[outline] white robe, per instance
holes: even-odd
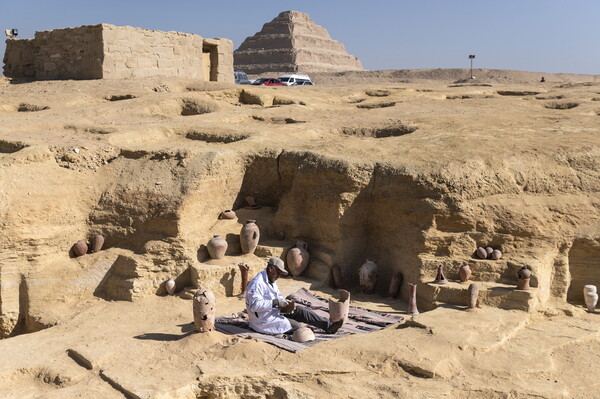
[[[260,333],[273,334],[280,334],[290,330],[291,325],[287,318],[281,315],[278,308],[274,308],[272,304],[273,300],[277,298],[283,300],[276,283],[269,284],[266,269],[254,277],[250,282],[247,288],[246,301],[246,306],[249,317],[249,324],[252,329]]]

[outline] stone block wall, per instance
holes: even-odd
[[[34,77],[35,73],[33,48],[31,44],[32,39],[21,40],[7,39],[6,42],[6,49],[3,61],[4,63],[4,74],[7,76],[11,76]]]

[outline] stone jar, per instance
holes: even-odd
[[[472,274],[472,270],[468,264],[463,264],[459,269],[459,278],[460,282],[465,282],[469,280]]]
[[[359,267],[359,277],[361,292],[365,294],[370,294],[374,293],[378,277],[377,264],[371,259],[367,259],[365,263]]]
[[[599,298],[597,291],[597,287],[594,285],[585,285],[583,289],[584,299],[586,305],[588,310],[588,312],[593,313],[598,302],[598,298]]]
[[[420,313],[419,312],[417,306],[416,292],[417,286],[418,285],[410,283],[408,284],[409,288],[409,302],[407,312],[412,315],[416,315]]]
[[[229,209],[221,212],[218,218],[221,219],[228,220],[232,220],[237,218],[237,217],[236,213],[232,210],[230,210]]]
[[[165,286],[168,295],[174,295],[176,288],[176,284],[174,280],[172,279],[170,279],[166,281]]]
[[[73,252],[77,257],[82,256],[86,254],[88,250],[88,246],[84,241],[80,240],[73,245]]]
[[[333,323],[343,319],[345,324],[348,320],[349,307],[350,299],[350,293],[345,290],[339,290],[340,300],[336,301],[332,299],[329,299],[329,307],[330,321]]]
[[[246,294],[247,287],[249,282],[249,267],[247,264],[243,263],[239,263],[238,266],[240,270],[241,278],[241,293],[237,296],[240,298],[244,298]]]
[[[334,284],[334,288],[341,289],[343,288],[343,281],[342,277],[341,268],[337,265],[333,265],[331,269],[333,284]]]
[[[438,266],[436,278],[433,282],[435,284],[445,284],[448,282],[446,278],[445,277],[443,270],[443,266],[442,264],[438,265]]]
[[[486,249],[482,247],[478,247],[476,251],[477,256],[481,259],[487,259],[488,254],[487,253]]]
[[[256,224],[256,220],[247,220],[245,225],[242,228],[240,234],[240,241],[242,253],[247,254],[254,253],[259,241],[260,235],[260,230]]]
[[[497,260],[498,260],[502,257],[502,253],[501,251],[496,249],[497,250],[493,250],[491,254],[492,259]]]
[[[212,259],[221,259],[223,258],[228,247],[227,241],[219,235],[214,235],[212,239],[208,241],[207,247],[209,254]]]
[[[306,268],[308,264],[309,260],[309,255],[307,249],[307,245],[304,241],[298,240],[293,248],[287,251],[286,259],[288,268],[293,277],[299,277]]]
[[[197,332],[206,332],[214,330],[216,306],[216,299],[213,293],[207,289],[200,289],[195,293],[193,301],[193,310],[194,322]]]
[[[93,239],[92,252],[96,253],[102,250],[105,240],[104,236],[98,234],[93,237]]]
[[[517,275],[518,279],[517,284],[517,289],[522,290],[526,290],[530,289],[530,284],[529,286],[530,279],[532,272],[531,268],[528,266],[524,266],[518,271]]]
[[[391,298],[398,298],[400,291],[401,285],[403,280],[403,276],[401,272],[396,272],[392,277],[390,284],[389,292],[388,293]]]
[[[476,308],[479,292],[479,285],[474,283],[469,285],[468,289],[469,297],[469,303],[468,308],[472,309]]]

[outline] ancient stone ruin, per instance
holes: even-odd
[[[234,61],[235,69],[251,74],[259,74],[269,72],[331,72],[363,70],[360,59],[348,54],[343,44],[332,39],[325,28],[314,23],[308,14],[296,11],[286,11],[281,13],[270,22],[265,24],[260,32],[246,39],[234,53]]]
[[[34,39],[7,39],[4,60],[4,75],[13,78],[32,78],[38,80],[67,79],[124,79],[157,76],[182,77],[208,81],[233,82],[232,42],[227,38],[207,39],[195,34],[157,31],[117,25],[101,24],[36,32]]]

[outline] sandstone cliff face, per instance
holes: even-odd
[[[270,22],[265,24],[260,32],[246,39],[234,53],[234,65],[236,70],[241,70],[250,74],[260,74],[268,72],[333,72],[363,70],[362,66],[359,60],[347,53],[342,43],[331,39],[326,29],[315,24],[308,14],[296,11],[287,11],[281,13]]]

